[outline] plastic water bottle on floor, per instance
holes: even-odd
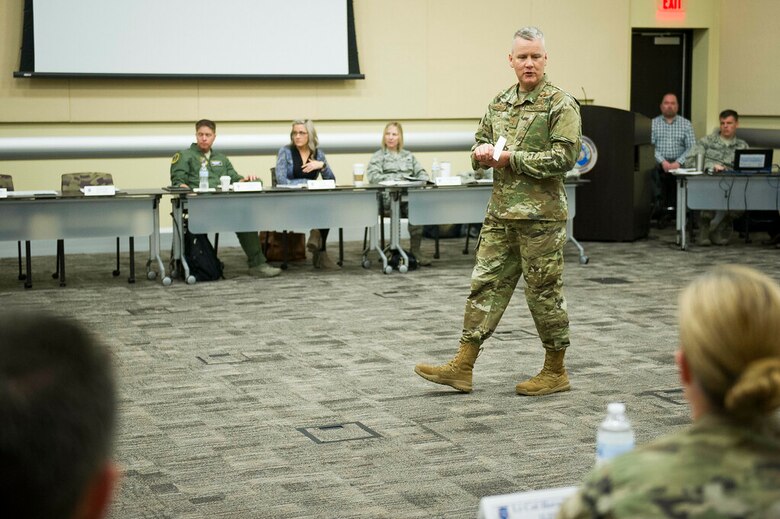
[[[599,427],[597,432],[596,463],[598,465],[616,456],[632,450],[635,444],[634,433],[631,425],[625,413],[625,404],[615,402],[608,404],[606,417]]]
[[[202,191],[207,191],[209,187],[209,173],[208,171],[205,160],[201,165],[199,172],[199,189]]]

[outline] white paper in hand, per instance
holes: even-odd
[[[505,146],[507,141],[505,136],[500,136],[494,146],[493,158],[496,162],[500,157],[501,153]]]

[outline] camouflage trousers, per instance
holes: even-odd
[[[471,280],[471,291],[466,302],[461,343],[480,345],[493,334],[510,300],[521,277],[525,279],[525,293],[527,304],[544,347],[550,350],[563,350],[569,346],[569,323],[565,298],[562,291],[564,262],[563,257],[563,248],[566,242],[566,221],[501,220],[487,215],[478,240],[475,265]]]

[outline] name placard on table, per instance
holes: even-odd
[[[316,190],[335,189],[336,185],[335,180],[331,179],[320,179],[316,180],[307,180],[307,188],[310,190]]]
[[[563,487],[501,495],[483,497],[480,501],[478,513],[478,519],[543,519],[554,518],[564,500],[576,492],[577,487]]]
[[[232,184],[233,192],[241,192],[262,191],[263,187],[262,182],[248,181],[250,182],[236,182]]]
[[[443,177],[436,177],[434,180],[436,186],[455,186],[462,185],[462,180],[460,176],[447,176]]]
[[[116,189],[114,185],[87,185],[80,189],[85,196],[114,196],[116,193]]]

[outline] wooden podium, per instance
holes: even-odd
[[[609,107],[586,105],[581,107],[583,135],[594,141],[597,151],[597,161],[594,168],[582,176],[590,182],[581,186],[577,193],[577,212],[574,224],[578,240],[585,241],[633,241],[647,236],[649,231],[652,191],[651,178],[652,170],[655,166],[654,149],[651,140],[651,119],[641,114]]]

